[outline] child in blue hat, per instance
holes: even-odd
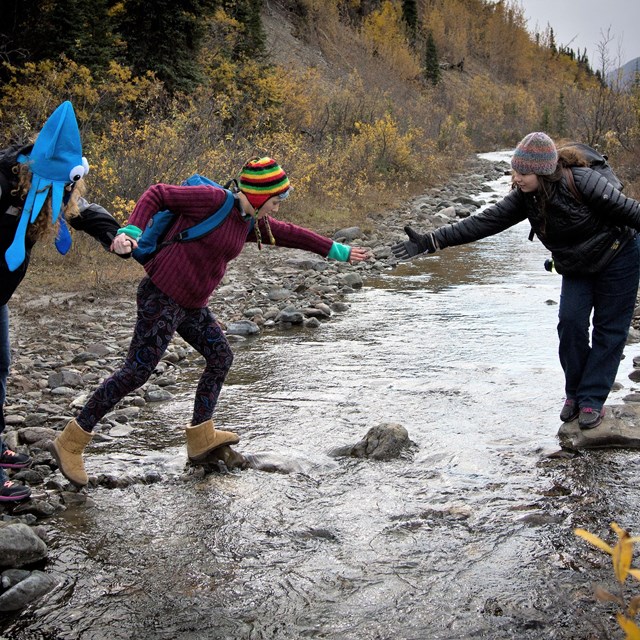
[[[120,226],[114,218],[102,207],[87,202],[82,196],[84,188],[83,179],[88,172],[88,164],[82,153],[79,130],[72,104],[66,100],[57,108],[44,124],[33,145],[13,145],[0,151],[0,502],[20,501],[30,497],[31,491],[28,487],[9,480],[4,469],[18,470],[30,466],[31,460],[28,456],[9,449],[2,438],[5,426],[3,409],[10,361],[9,322],[8,302],[26,274],[32,247],[52,229],[56,230],[55,243],[59,253],[65,254],[71,246],[71,237],[67,224],[94,237],[108,250]],[[116,251],[122,255],[131,251],[125,247]]]

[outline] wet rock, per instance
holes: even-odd
[[[152,387],[147,390],[144,397],[146,401],[150,403],[166,401],[173,399],[174,395],[165,389]]]
[[[86,494],[79,491],[73,491],[67,490],[60,492],[60,497],[64,505],[71,508],[75,507],[92,508],[96,506],[95,501]],[[90,478],[90,482],[95,486],[97,482],[95,478]],[[72,487],[72,484],[67,486]]]
[[[640,406],[633,404],[606,407],[607,412],[600,425],[594,429],[586,430],[580,430],[577,419],[570,423],[564,423],[560,428],[558,435],[561,447],[574,450],[601,448],[640,448],[640,430],[637,425],[640,421]]]
[[[25,607],[50,591],[58,584],[58,581],[52,576],[41,571],[33,571],[28,576],[0,595],[0,612],[17,611]]]
[[[302,539],[321,539],[333,542],[339,541],[335,533],[325,528],[307,528],[309,529],[294,533],[295,537]]]
[[[273,454],[265,454],[263,453],[257,454],[248,453],[243,456],[246,462],[246,467],[266,472],[287,474],[305,472],[302,466],[298,461]]]
[[[260,333],[260,328],[255,322],[248,320],[239,320],[241,321],[232,322],[228,324],[226,333],[230,335],[239,335],[243,336],[250,335],[255,335]]]
[[[357,273],[353,272],[349,272],[341,275],[339,279],[343,286],[349,287],[353,289],[358,289],[362,288],[363,284],[362,277]]]
[[[347,447],[333,451],[333,455],[375,459],[378,460],[389,460],[398,457],[402,452],[413,444],[409,438],[407,430],[401,425],[393,423],[379,425],[370,429],[362,440],[352,447]]]
[[[57,435],[57,431],[53,429],[44,427],[35,427],[26,427],[19,430],[19,438],[21,442],[30,445],[43,441],[54,439]]]
[[[287,307],[282,310],[278,316],[277,315],[276,321],[283,323],[296,324],[302,324],[304,321],[304,317],[303,313],[299,311],[292,307]]]
[[[30,571],[26,570],[18,569],[10,569],[3,571],[0,575],[0,583],[3,589],[7,589],[13,586],[30,575]]]
[[[86,346],[86,352],[91,355],[95,358],[103,357],[114,353],[114,349],[102,343],[94,343]]]
[[[25,423],[25,417],[20,415],[14,414],[9,414],[5,416],[5,426],[19,426]]]
[[[331,312],[329,308],[313,308],[307,307],[301,310],[304,315],[308,318],[326,318],[330,316]]]
[[[145,471],[143,478],[144,484],[154,484],[162,481],[162,475],[158,471],[152,470]]]
[[[318,272],[322,272],[329,268],[329,264],[325,261],[311,256],[307,258],[295,259],[289,259],[285,263],[301,270],[310,270]]]
[[[47,546],[37,534],[28,526],[24,524],[18,523],[5,526],[0,526],[0,566],[16,568],[41,560],[47,557]]]
[[[190,462],[190,464],[203,467],[208,471],[222,471],[247,468],[249,464],[246,458],[241,454],[228,445],[217,448],[208,454],[204,459],[194,463]]]
[[[30,514],[40,519],[51,517],[60,510],[53,504],[45,500],[32,498],[32,499],[19,503],[13,510],[13,515],[19,515]]]

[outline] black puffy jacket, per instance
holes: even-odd
[[[18,153],[30,149],[30,147],[14,147],[0,151],[0,306],[7,303],[26,274],[29,264],[33,243],[27,239],[25,243],[26,255],[24,262],[13,272],[9,271],[5,258],[6,251],[13,241],[22,209],[22,201],[12,193],[17,185],[17,177],[11,170]],[[107,251],[120,226],[117,221],[102,207],[80,198],[78,204],[80,214],[68,220],[69,225],[73,228],[87,233],[96,239]]]
[[[601,174],[587,167],[572,167],[574,181],[582,199],[581,203],[572,195],[563,176],[554,186],[544,212],[540,210],[538,193],[524,193],[517,187],[498,203],[455,224],[442,227],[433,232],[440,248],[468,243],[500,232],[528,218],[535,233],[547,249],[552,253],[555,267],[558,273],[575,275],[595,273],[602,269],[616,254],[617,250],[621,247],[640,230],[640,203],[625,196],[611,185]]]

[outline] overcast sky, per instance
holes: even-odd
[[[520,0],[519,4],[523,9],[528,22],[528,30],[533,33],[537,31],[544,32],[548,24],[553,28],[556,44],[570,46],[574,51],[587,49],[587,54],[592,68],[598,69],[601,61],[597,46],[602,40],[602,32],[606,33],[608,28],[613,39],[608,47],[609,57],[612,63],[625,63],[640,56],[640,0]]]

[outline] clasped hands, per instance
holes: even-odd
[[[130,254],[133,250],[137,248],[138,244],[136,240],[129,236],[123,233],[117,234],[112,242],[111,247],[111,251],[112,251],[119,255],[125,255]]]

